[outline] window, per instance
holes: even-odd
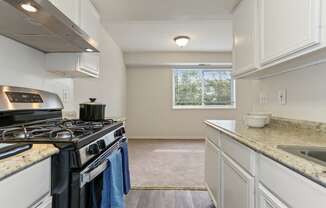
[[[174,108],[234,108],[235,104],[234,91],[234,81],[231,76],[231,70],[223,69],[175,69],[173,75],[173,84],[174,82],[173,90],[174,94],[173,98]]]

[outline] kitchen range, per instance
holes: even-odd
[[[121,151],[123,167],[127,169],[123,171],[124,183],[124,193],[126,194],[130,188],[130,182],[128,168],[127,145],[128,140],[126,136],[123,122],[118,122],[108,119],[97,121],[85,121],[77,119],[70,120],[62,118],[62,112],[63,106],[59,97],[55,94],[43,91],[25,88],[16,87],[0,86],[0,142],[6,144],[3,153],[1,153],[2,157],[7,157],[23,151],[30,148],[32,144],[52,144],[59,148],[60,152],[52,157],[51,166],[51,183],[52,207],[57,208],[81,208],[92,207],[92,203],[101,201],[101,191],[104,185],[102,175],[110,166],[108,158],[115,151]]]

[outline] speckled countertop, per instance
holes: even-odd
[[[55,154],[59,152],[59,149],[55,148],[53,145],[49,144],[34,144],[32,148],[28,150],[17,155],[0,160],[0,180],[1,180],[7,177],[28,167]]]
[[[242,121],[228,120],[207,120],[205,123],[229,135],[241,143],[259,152],[307,177],[325,187],[326,187],[326,167],[282,150],[276,146],[281,145],[310,146],[317,147],[326,147],[326,124],[322,123],[298,121],[293,121],[285,119],[273,119],[271,123],[264,128],[248,128]]]

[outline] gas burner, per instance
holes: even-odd
[[[66,129],[68,130],[63,130],[51,133],[53,134],[51,135],[55,135],[54,138],[61,139],[70,139],[74,138],[74,133],[70,130]]]
[[[43,141],[46,140],[55,142],[58,141],[68,142],[74,139],[78,140],[95,133],[100,130],[107,126],[111,125],[115,122],[111,119],[99,122],[91,122],[83,121],[75,119],[75,120],[58,119],[56,120],[52,120],[42,121],[35,123],[20,125],[10,128],[0,129],[1,139],[8,141],[12,140],[16,141],[21,140],[26,140],[30,141],[34,139]]]
[[[24,139],[29,138],[29,134],[25,131],[21,130],[17,130],[19,131],[13,132],[13,137],[17,138],[18,139]]]

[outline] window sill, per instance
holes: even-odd
[[[235,110],[236,108],[236,106],[235,105],[219,106],[175,106],[175,104],[172,108],[172,109],[177,110],[197,110],[195,109],[202,110],[218,109],[225,110]]]

